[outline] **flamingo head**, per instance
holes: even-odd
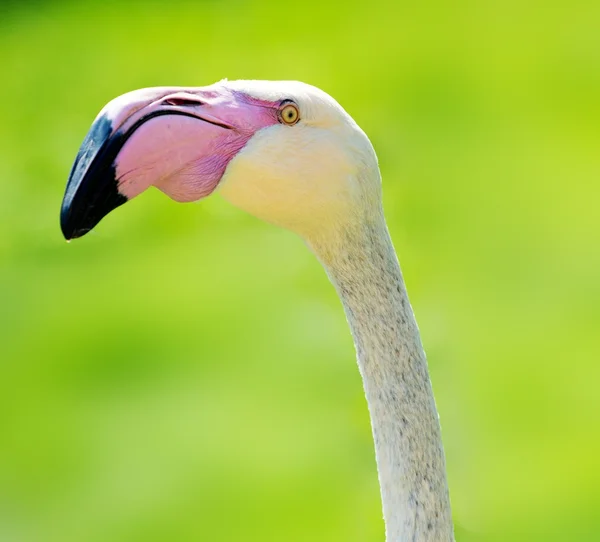
[[[153,186],[179,202],[197,201],[217,190],[233,204],[264,220],[292,230],[307,238],[332,228],[346,227],[349,222],[363,220],[380,209],[380,177],[374,150],[366,135],[335,100],[319,89],[300,82],[245,81],[223,81],[210,86],[197,88],[165,87],[142,89],[125,94],[109,102],[97,116],[78,153],[69,178],[61,209],[61,228],[66,239],[79,237],[88,232],[109,212]]]

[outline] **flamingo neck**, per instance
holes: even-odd
[[[386,530],[387,542],[419,541],[446,542],[454,540],[444,455],[440,427],[425,355],[400,268],[382,213],[373,223],[365,224],[325,240],[315,240],[308,242],[323,264],[342,301],[354,340],[359,367],[370,412]]]

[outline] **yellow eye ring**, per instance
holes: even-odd
[[[291,126],[297,123],[300,119],[300,114],[298,108],[295,104],[291,103],[287,103],[282,105],[280,109],[278,114],[280,122]]]

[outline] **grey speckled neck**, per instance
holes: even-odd
[[[397,258],[384,219],[381,215],[374,223],[361,225],[352,231],[345,231],[326,241],[314,240],[308,243],[322,262],[342,301],[353,336],[371,418],[388,542],[446,542],[454,540],[444,455],[439,422],[424,352]]]

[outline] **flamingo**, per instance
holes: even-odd
[[[437,542],[454,540],[452,520],[441,431],[425,355],[394,247],[386,224],[382,204],[381,178],[376,154],[366,134],[336,100],[323,91],[306,83],[286,81],[222,81],[206,87],[159,87],[136,90],[109,101],[96,118],[79,151],[70,174],[61,208],[61,229],[67,240],[84,235],[112,210],[154,186],[178,202],[198,201],[217,191],[232,204],[264,220],[300,235],[322,264],[342,302],[353,338],[370,414],[387,542]]]

